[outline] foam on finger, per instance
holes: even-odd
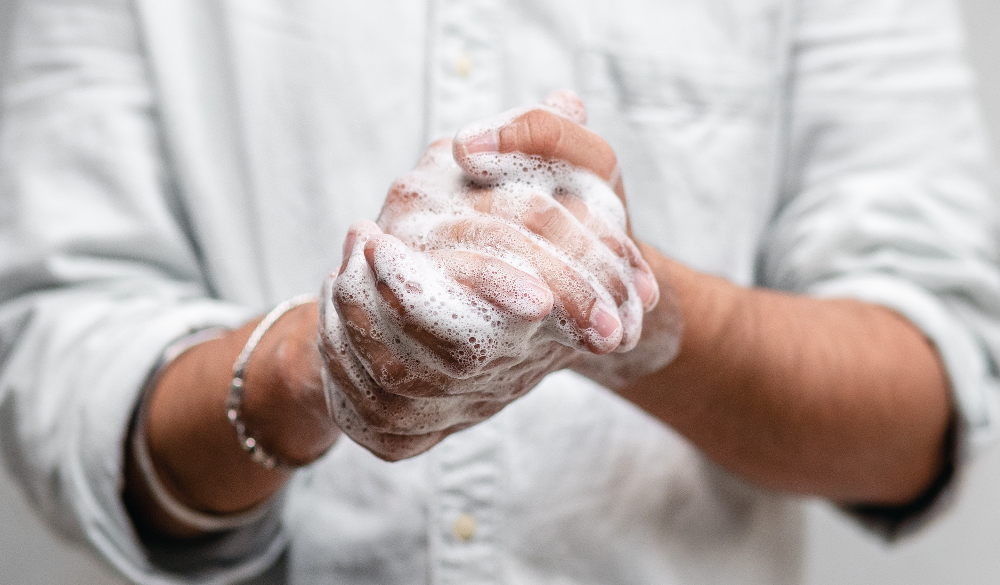
[[[587,115],[586,108],[582,100],[577,93],[571,90],[566,89],[555,91],[551,93],[543,100],[542,104],[551,108],[564,115],[580,125],[585,125],[587,121]]]
[[[402,332],[409,328],[427,335],[437,343],[438,352],[427,352],[428,343],[406,334],[394,340],[401,353],[419,360],[432,360],[440,370],[456,377],[465,378],[480,373],[485,365],[492,363],[501,357],[513,357],[522,355],[524,343],[540,325],[521,316],[537,311],[537,305],[547,299],[534,292],[525,292],[525,286],[512,279],[483,280],[477,292],[461,285],[448,275],[459,268],[447,264],[458,262],[454,257],[437,257],[435,261],[425,255],[416,253],[393,236],[375,236],[368,243],[365,250],[378,288],[383,287],[389,295],[383,295],[380,318],[395,321],[384,324]],[[515,309],[511,310],[486,301],[480,292],[483,288],[492,289],[486,296],[504,296]]]
[[[363,222],[353,225],[345,243],[344,264],[324,285],[321,344],[327,362],[330,406],[345,433],[386,459],[397,459],[425,449],[452,430],[473,424],[524,393],[548,373],[576,360],[581,349],[598,354],[632,348],[641,334],[643,314],[655,298],[656,281],[647,282],[647,267],[627,234],[628,218],[622,199],[610,184],[590,171],[563,162],[516,152],[501,154],[495,149],[501,127],[532,109],[523,107],[460,130],[453,145],[443,140],[431,146],[412,171],[393,184],[377,223]],[[541,108],[582,124],[586,114],[576,94],[553,94]],[[457,238],[450,227],[463,222],[482,228],[471,237]],[[462,167],[454,158],[461,153]]]

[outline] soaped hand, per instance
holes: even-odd
[[[538,107],[511,112],[461,130],[453,143],[443,140],[432,145],[411,172],[392,185],[377,223],[359,222],[353,226],[345,242],[344,265],[326,281],[321,301],[321,346],[328,366],[324,374],[333,413],[341,430],[382,458],[394,460],[419,454],[453,432],[485,420],[534,386],[544,375],[578,361],[581,355],[600,355],[633,348],[642,332],[642,313],[657,304],[657,283],[628,234],[628,221],[616,158],[605,141],[584,127],[584,107],[575,95],[559,92]]]

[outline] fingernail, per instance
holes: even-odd
[[[465,143],[465,149],[467,154],[494,152],[498,152],[498,146],[496,137],[494,131],[489,131],[484,134]]]
[[[658,285],[654,277],[650,274],[641,270],[634,272],[634,284],[638,295],[644,307],[649,309],[655,306],[658,300],[659,294]]]
[[[601,307],[597,306],[593,311],[591,317],[592,325],[599,335],[605,338],[612,337],[621,326],[617,319],[610,313]]]

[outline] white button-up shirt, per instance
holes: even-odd
[[[267,522],[210,543],[174,550],[138,541],[120,501],[123,438],[145,377],[166,345],[192,328],[235,324],[295,293],[314,290],[340,260],[342,238],[352,220],[375,217],[390,180],[406,171],[430,139],[451,134],[464,123],[540,99],[553,89],[573,87],[589,106],[590,125],[618,150],[636,235],[690,266],[737,282],[815,295],[855,297],[890,306],[914,322],[937,346],[951,379],[959,423],[959,457],[991,439],[997,427],[997,366],[1000,344],[997,210],[990,167],[952,6],[945,0],[83,0],[37,0],[20,6],[4,83],[0,160],[0,436],[7,461],[46,518],[139,583],[223,582],[255,576],[282,557],[272,572],[295,584],[789,583],[797,581],[801,539],[798,508],[788,498],[756,488],[709,462],[680,436],[604,389],[572,373],[557,373],[496,416],[405,462],[385,463],[343,437],[319,462],[299,472]]]

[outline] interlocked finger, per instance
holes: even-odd
[[[615,300],[595,282],[589,281],[587,277],[507,223],[483,218],[469,218],[444,223],[433,231],[428,240],[434,248],[457,246],[490,253],[526,271],[533,271],[555,295],[554,311],[562,316],[555,322],[565,344],[572,346],[582,345],[594,353],[608,353],[619,345],[623,331],[618,319]]]

